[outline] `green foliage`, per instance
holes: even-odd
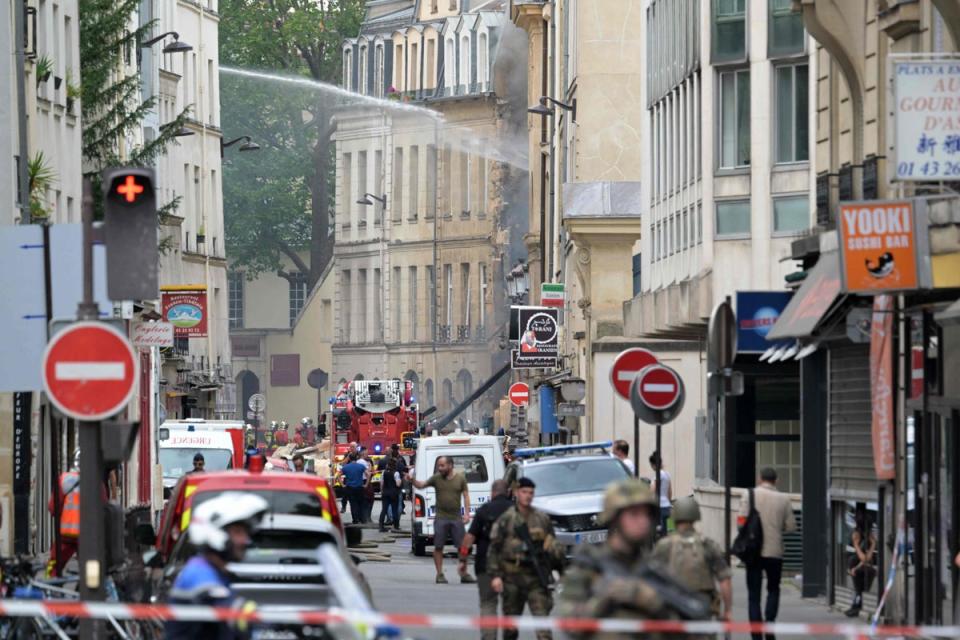
[[[33,220],[49,218],[49,204],[45,199],[47,191],[51,188],[56,180],[56,174],[49,164],[48,160],[42,151],[38,151],[27,163],[30,215]]]
[[[277,271],[283,266],[282,255],[290,257],[313,284],[332,254],[333,167],[329,125],[333,105],[320,91],[223,74],[221,78],[221,115],[226,139],[249,134],[262,150],[245,154],[227,150],[223,178],[225,221],[228,247],[233,264],[251,277],[263,271]],[[298,75],[336,84],[340,83],[342,38],[357,35],[363,15],[363,0],[273,0],[220,0],[220,65],[272,71],[286,75]],[[294,259],[295,253],[310,248],[309,264]]]
[[[93,179],[95,206],[101,206],[99,174],[103,168],[120,164],[119,148],[121,140],[130,138],[140,127],[147,114],[155,109],[154,98],[141,101],[141,85],[139,72],[117,73],[118,69],[135,67],[139,42],[147,38],[153,25],[149,23],[131,31],[131,19],[140,4],[140,0],[79,0],[80,58],[81,79],[79,90],[83,126],[82,137],[85,174]],[[151,166],[174,139],[174,135],[186,121],[189,111],[188,107],[154,139],[128,149],[123,164],[137,166]]]
[[[47,56],[42,54],[36,62],[35,71],[37,85],[48,80],[53,70],[53,61]]]

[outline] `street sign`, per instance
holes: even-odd
[[[562,402],[557,404],[557,410],[556,415],[559,417],[581,417],[585,416],[585,405],[571,402]]]
[[[557,307],[564,307],[565,298],[564,283],[541,283],[541,297],[540,302],[542,306]]]
[[[920,287],[918,263],[919,236],[915,232],[914,202],[907,200],[897,201],[869,201],[840,203],[837,230],[839,241],[843,290],[847,292],[874,295],[878,293],[913,290]]]
[[[266,406],[266,401],[265,396],[261,393],[256,393],[251,395],[248,401],[248,405],[250,409],[257,413],[263,412]]]
[[[735,359],[737,351],[737,329],[736,318],[728,298],[714,307],[708,323],[707,350],[707,358],[708,370],[712,371],[730,367]]]
[[[79,322],[53,337],[45,350],[42,361],[43,386],[51,401],[65,416],[84,421],[99,421],[117,414],[126,406],[132,396],[137,379],[137,359],[126,336],[108,324],[96,322]]]
[[[644,368],[631,385],[630,401],[636,417],[645,422],[658,425],[669,422],[679,414],[684,404],[685,392],[682,380],[678,374],[670,367],[658,363]]]
[[[512,404],[517,407],[526,406],[529,402],[529,386],[523,382],[515,382],[509,389],[508,396]]]
[[[630,387],[634,380],[641,370],[650,365],[656,364],[658,360],[652,352],[643,348],[631,348],[620,353],[615,360],[611,372],[611,383],[616,393],[626,400],[630,400]]]
[[[172,323],[159,321],[157,322],[143,322],[132,325],[132,341],[134,346],[138,348],[149,348],[153,347],[164,348],[168,348],[174,346],[174,328]]]

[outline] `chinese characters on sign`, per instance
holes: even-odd
[[[162,291],[162,307],[163,319],[173,324],[175,337],[207,337],[207,293],[205,288],[179,290],[173,289]]]
[[[872,440],[875,471],[879,480],[889,480],[895,477],[894,433],[893,380],[892,368],[893,364],[892,344],[893,318],[893,297],[889,295],[876,295],[874,301],[871,325],[870,362],[872,421]]]
[[[839,241],[842,260],[841,271],[846,292],[871,294],[888,291],[904,291],[918,288],[917,253],[913,206],[910,201],[873,201],[841,204],[838,222]]]
[[[899,60],[894,62],[896,161],[896,178],[900,180],[931,181],[960,178],[960,61],[954,60],[935,61]]]

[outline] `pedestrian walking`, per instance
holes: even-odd
[[[779,610],[780,588],[784,550],[783,533],[797,530],[790,497],[777,491],[777,472],[772,468],[768,467],[761,470],[759,485],[752,491],[754,507],[758,514],[762,525],[763,541],[760,559],[747,564],[746,573],[749,617],[752,622],[775,622]],[[750,512],[750,501],[741,499],[740,516],[745,520]],[[765,607],[761,612],[761,593],[764,575],[767,581],[767,597]],[[754,640],[760,640],[763,634],[753,634]],[[768,635],[768,640],[773,637]]]
[[[436,571],[436,584],[446,584],[447,580],[443,572],[443,549],[447,538],[451,537],[454,547],[459,550],[462,545],[465,532],[465,525],[469,522],[470,504],[469,487],[464,475],[455,471],[452,456],[442,456],[437,459],[436,473],[425,481],[419,481],[408,474],[408,478],[417,489],[434,487],[436,495],[436,516],[434,522],[434,550],[433,555]],[[464,570],[459,572],[461,583],[475,583],[476,579]]]
[[[500,597],[491,587],[492,578],[488,571],[487,558],[490,542],[490,535],[494,524],[501,515],[514,504],[507,494],[507,482],[499,478],[491,484],[491,499],[481,506],[477,511],[459,550],[460,572],[467,573],[467,559],[470,547],[476,544],[474,565],[478,585],[481,616],[497,616]],[[497,629],[482,629],[481,634],[482,640],[497,640]]]
[[[849,559],[849,573],[852,578],[855,591],[855,596],[850,608],[844,613],[848,617],[855,617],[859,616],[863,603],[863,593],[870,589],[877,572],[876,565],[876,558],[877,540],[872,530],[872,524],[867,513],[866,505],[858,502],[855,513],[855,527],[851,535],[851,544],[854,550]]]
[[[672,483],[670,474],[664,469],[661,455],[659,451],[654,451],[649,457],[649,463],[652,469],[655,477],[659,465],[660,471],[659,510],[659,531],[660,535],[666,535],[667,531],[667,523],[671,515],[672,507]],[[653,488],[656,489],[656,485],[652,484]]]
[[[367,468],[359,462],[356,453],[348,455],[348,462],[340,468],[340,472],[344,495],[349,502],[352,524],[362,524],[364,515],[363,492],[369,478]]]
[[[391,524],[394,530],[398,530],[400,525],[400,503],[402,499],[402,493],[403,477],[399,469],[396,457],[389,455],[382,460],[381,475],[381,511],[379,519],[379,530],[385,533],[387,521]]]
[[[495,522],[491,531],[486,567],[491,577],[490,586],[494,593],[502,594],[503,614],[509,616],[521,616],[526,605],[532,614],[538,616],[548,616],[553,606],[551,591],[553,569],[562,569],[566,551],[556,540],[550,517],[532,506],[536,484],[528,477],[519,478],[515,492],[516,505],[507,509]],[[518,636],[517,629],[504,629],[503,640],[515,640]],[[553,634],[547,630],[537,630],[537,640],[550,640]]]
[[[621,439],[614,441],[612,450],[613,456],[620,460],[627,469],[631,476],[636,476],[636,466],[629,456],[630,446],[625,440]]]
[[[726,621],[731,620],[732,604],[732,594],[731,571],[724,557],[724,552],[714,541],[696,531],[695,524],[701,517],[699,506],[693,496],[678,499],[674,504],[673,517],[676,529],[674,533],[659,540],[653,551],[652,558],[664,564],[672,576],[689,589],[704,594],[711,604],[711,612],[714,617]]]
[[[606,491],[599,522],[608,527],[608,537],[604,544],[582,546],[564,575],[557,612],[557,616],[581,618],[664,619],[707,617],[708,613],[706,603],[697,608],[698,599],[685,597],[688,591],[664,574],[649,572],[647,558],[650,542],[654,539],[657,502],[653,492],[648,484],[638,479],[627,479],[611,485]],[[639,637],[631,633],[597,632],[571,632],[575,638],[597,640],[623,640]]]

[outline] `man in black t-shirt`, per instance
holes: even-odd
[[[476,542],[477,548],[475,559],[475,567],[480,599],[480,616],[496,616],[498,612],[499,594],[493,591],[490,585],[491,578],[487,572],[486,557],[490,542],[490,533],[494,523],[503,513],[513,505],[513,501],[507,496],[507,482],[501,479],[493,482],[491,488],[491,499],[478,509],[459,550],[460,566],[460,574],[466,573],[467,567],[467,558],[471,546]],[[497,629],[483,629],[481,633],[482,640],[497,640]]]

